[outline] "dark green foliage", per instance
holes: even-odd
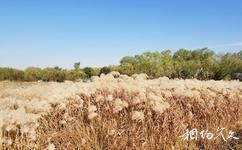
[[[76,62],[75,64],[74,62],[74,70],[76,71],[80,70],[80,62]]]
[[[89,78],[93,76],[98,76],[100,74],[100,70],[96,68],[87,67],[86,66],[83,70],[86,75],[87,78]]]
[[[111,72],[111,69],[108,67],[102,67],[100,71],[100,74],[107,74]]]

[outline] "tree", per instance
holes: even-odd
[[[192,57],[192,52],[190,50],[184,49],[180,49],[174,53],[173,57],[177,59],[184,60],[190,60]]]
[[[150,76],[154,78],[161,76],[161,75],[163,72],[161,55],[160,52],[146,52],[140,55],[137,55],[135,56],[136,60],[136,62],[134,66],[135,70],[135,73],[145,73]]]
[[[83,69],[80,68],[80,62],[76,62],[74,65],[74,69],[70,70],[64,70],[58,66],[53,68],[49,67],[42,70],[42,69],[34,67],[30,67],[24,70],[24,71],[12,68],[0,68],[0,80],[13,80],[36,81],[40,79],[47,81],[54,81],[61,82],[65,80],[76,80],[82,78],[89,78],[92,76],[103,74],[101,73],[107,74],[112,71],[118,71],[123,74],[131,75],[137,73],[145,73],[151,77],[156,78],[163,76],[166,76],[170,78],[196,78],[201,80],[216,79],[214,80],[226,79],[230,79],[232,75],[237,75],[242,73],[242,51],[236,52],[238,53],[217,54],[213,51],[205,47],[200,49],[193,50],[181,49],[177,50],[174,54],[169,50],[158,51],[152,52],[145,52],[139,55],[131,56],[126,56],[121,59],[120,65],[116,66],[112,66],[100,68],[87,67]]]
[[[198,52],[199,56],[199,58],[201,65],[199,73],[197,77],[195,77],[201,80],[215,79],[215,75],[218,70],[218,62],[215,56],[215,55],[214,51],[211,50],[207,48],[201,48],[203,49],[199,49],[195,51]],[[196,60],[198,59],[194,58],[192,59]]]
[[[97,68],[85,67],[83,70],[87,76],[87,78],[89,78],[93,76],[98,76],[100,74],[100,70]]]
[[[129,63],[133,65],[133,63],[134,65],[136,61],[134,57],[130,56],[126,56],[122,58],[120,62],[121,64],[125,63]]]
[[[76,62],[75,64],[74,62],[74,70],[76,71],[80,70],[80,62]]]
[[[95,67],[93,67],[92,70],[92,75],[94,76],[98,76],[100,74],[101,68]]]
[[[134,66],[132,64],[128,63],[122,63],[119,67],[119,72],[122,74],[130,75],[134,74]]]
[[[242,71],[242,60],[239,58],[229,53],[228,53],[223,56],[219,65],[219,70],[216,75],[216,79],[229,79],[231,78],[231,74],[233,73],[237,73],[237,72],[241,73]]]
[[[242,60],[242,50],[240,51],[239,52],[234,54],[235,57],[237,57]]]
[[[102,67],[100,71],[100,74],[98,75],[103,74],[107,74],[111,72],[111,69],[108,67]]]
[[[161,52],[161,64],[162,62],[161,66],[163,69],[163,71],[160,76],[166,76],[170,78],[171,78],[173,73],[174,73],[174,62],[172,56],[172,52],[169,50],[165,50]]]

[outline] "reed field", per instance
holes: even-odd
[[[0,81],[0,149],[7,150],[13,149],[26,150],[34,149],[59,150],[75,149],[98,150],[153,150],[177,150],[184,149],[189,150],[204,149],[208,150],[225,149],[238,150],[242,149],[242,83],[238,81],[213,81],[215,80],[202,81],[194,79],[170,79],[166,77],[162,77],[155,79],[150,79],[146,74],[135,74],[131,76],[122,75],[117,72],[112,72],[106,75],[94,76],[89,80],[76,82],[66,81],[61,83],[53,82],[32,82]],[[185,134],[187,129],[194,129],[195,127],[198,131],[207,130],[215,134],[218,128],[224,128],[223,135],[228,135],[230,130],[234,132],[233,136],[237,138],[226,138],[225,142],[222,136],[212,140],[200,138],[186,140],[181,136]]]

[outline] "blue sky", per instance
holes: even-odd
[[[100,66],[112,64],[118,64],[120,59],[124,56],[138,54],[148,50],[153,51],[167,49],[176,50],[180,48],[185,48],[194,49],[204,47],[208,47],[218,52],[238,51],[242,49],[242,0],[153,0],[89,0],[84,1],[80,0],[41,0],[37,1],[31,0],[0,0],[0,67],[6,66],[20,68],[22,69],[28,66],[37,66],[41,67],[52,66],[58,66],[67,68],[71,68],[74,62],[80,61],[82,67],[87,66]]]

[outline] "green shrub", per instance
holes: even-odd
[[[83,71],[79,70],[69,70],[71,71],[66,71],[66,80],[69,80],[74,81],[78,79],[82,79],[86,77],[86,75]]]
[[[0,80],[9,80],[14,81],[12,80],[20,81],[24,79],[24,72],[20,70],[11,68],[0,68]]]
[[[37,81],[41,79],[41,75],[42,71],[40,68],[34,67],[29,67],[25,69],[24,73],[24,77],[25,81]]]
[[[134,74],[134,66],[130,63],[122,63],[119,67],[119,72],[122,74],[130,75]]]
[[[111,72],[111,69],[108,67],[102,67],[100,71],[100,74],[98,75],[103,74],[107,74]]]
[[[100,73],[100,69],[96,68],[86,67],[82,70],[85,72],[87,78],[89,78],[93,76],[98,76]]]
[[[41,80],[42,79],[44,81],[53,81],[62,82],[66,79],[66,75],[65,71],[55,67],[56,68],[51,68],[50,67],[43,69],[42,74]]]

